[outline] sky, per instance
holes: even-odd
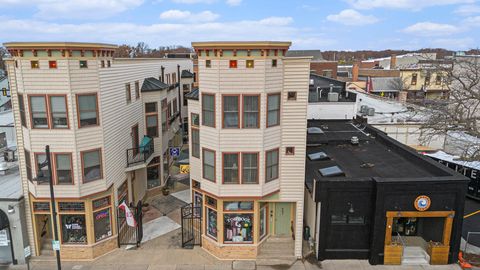
[[[349,50],[417,49],[430,47],[457,50],[466,50],[480,47],[480,0],[299,0],[295,1],[279,0],[64,0],[0,0],[0,43],[11,41],[70,41],[97,42],[134,45],[139,42],[145,42],[152,48],[160,46],[180,45],[189,47],[192,41],[245,40],[269,40],[292,41],[292,49]]]

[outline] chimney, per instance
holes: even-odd
[[[391,56],[390,63],[390,69],[396,69],[397,58],[396,54],[392,54]]]
[[[359,64],[358,62],[354,62],[352,70],[352,81],[354,81],[354,82],[358,81],[359,75]]]

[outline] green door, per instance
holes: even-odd
[[[291,203],[275,203],[275,235],[282,236],[287,236],[291,235]]]

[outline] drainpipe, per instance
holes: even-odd
[[[181,77],[180,70],[180,66],[178,63],[177,65],[178,89],[178,100],[177,105],[179,114],[180,122],[182,133],[182,142],[183,144],[183,139],[184,131],[182,113],[182,107],[183,101],[182,103],[181,86],[181,81],[180,83]]]
[[[165,81],[164,74],[165,76],[164,71],[165,69],[162,65],[161,68],[161,79],[164,84]]]

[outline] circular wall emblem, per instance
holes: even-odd
[[[431,201],[429,197],[424,195],[422,195],[417,197],[414,203],[415,208],[419,211],[424,211],[428,210],[431,204]]]

